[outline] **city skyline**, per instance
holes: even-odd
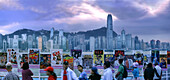
[[[109,50],[107,51],[118,50],[123,50],[127,51],[132,50],[157,50],[169,50],[170,48],[170,43],[168,42],[163,42],[159,40],[153,40],[153,39],[148,42],[141,39],[137,36],[133,37],[132,34],[126,33],[127,32],[123,29],[121,32],[121,34],[117,34],[113,29],[114,25],[113,27],[112,15],[110,14],[108,14],[107,19],[107,28],[103,28],[105,27],[96,30],[92,30],[87,32],[73,33],[66,33],[61,29],[57,31],[56,32],[54,27],[52,27],[50,31],[43,30],[37,31],[26,29],[19,30],[12,34],[3,36],[4,35],[0,34],[0,45],[1,43],[0,48],[2,51],[6,51],[8,47],[9,48],[15,48],[20,50],[21,51],[26,51],[31,48],[36,48],[46,52],[51,50],[52,49],[63,49],[63,51],[68,51],[74,49],[79,49],[83,51],[103,50]]]
[[[1,4],[0,9],[0,29],[1,27],[0,32],[2,34],[8,34],[12,33],[17,30],[25,28],[28,29],[35,30],[39,30],[43,29],[45,30],[49,30],[53,27],[58,30],[62,29],[66,32],[71,32],[86,31],[96,29],[98,29],[102,27],[107,27],[107,15],[111,13],[114,20],[113,30],[120,35],[123,28],[127,33],[132,34],[133,37],[137,36],[147,42],[153,39],[155,40],[159,40],[163,42],[170,42],[170,38],[168,36],[170,35],[169,31],[170,29],[170,25],[169,20],[170,22],[170,16],[169,12],[170,8],[170,0],[154,0],[150,1],[146,0],[139,0],[135,1],[127,0],[78,0],[80,1],[74,0],[66,0],[62,1],[58,0],[52,0],[48,1],[44,0],[45,1],[37,0],[36,1],[30,0],[1,0],[0,3]]]

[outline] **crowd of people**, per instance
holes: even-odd
[[[106,61],[104,64],[104,73],[102,77],[98,72],[98,69],[96,67],[92,67],[91,70],[91,75],[88,77],[86,72],[83,70],[83,66],[82,65],[78,65],[77,67],[80,72],[80,76],[78,78],[77,76],[73,70],[69,68],[69,62],[67,61],[63,62],[63,70],[61,72],[61,80],[102,80],[114,80],[114,77],[118,80],[122,80],[127,77],[128,73],[127,74],[126,66],[123,65],[123,59],[118,59],[119,64],[120,64],[117,72],[115,76],[114,75],[113,77],[111,66],[109,61]],[[160,68],[159,63],[156,62],[154,65],[151,63],[149,63],[144,71],[144,79],[147,80],[161,80],[162,73],[161,66]],[[21,66],[23,70],[22,71],[22,80],[32,80],[34,79],[30,76],[33,76],[33,74],[31,70],[30,71],[28,62],[26,62]],[[3,80],[18,80],[20,79],[18,75],[15,74],[15,72],[12,72],[12,66],[11,62],[8,62],[6,65],[6,69],[8,72],[8,73],[4,78]],[[43,70],[47,72],[46,73],[48,76],[48,80],[57,80],[57,76],[54,71],[54,68],[50,66]],[[134,78],[134,80],[140,80],[138,65],[139,65],[138,62],[134,62],[133,65],[133,71],[132,71]]]

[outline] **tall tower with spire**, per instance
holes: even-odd
[[[53,39],[54,35],[54,28],[55,27],[51,28],[50,35],[50,39]]]
[[[107,36],[106,34],[107,40],[107,50],[112,50],[113,48],[113,29],[112,16],[111,14],[108,14],[107,19]]]

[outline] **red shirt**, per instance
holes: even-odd
[[[51,75],[51,76],[48,77],[48,80],[56,80],[58,78],[55,78],[55,77]]]
[[[67,73],[65,69],[64,71],[63,80],[67,80]]]

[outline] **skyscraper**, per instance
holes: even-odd
[[[125,40],[126,41],[125,35],[125,31],[124,28],[121,32],[122,45],[122,48],[125,48],[126,46],[125,42],[126,44]]]
[[[113,48],[113,28],[112,19],[112,15],[110,14],[108,14],[107,19],[107,36],[106,34],[107,38],[107,48],[108,50],[112,50]]]
[[[50,39],[53,39],[54,35],[54,28],[52,28],[50,34]]]
[[[3,45],[3,37],[1,33],[0,35],[0,45],[1,43],[0,48],[1,50],[3,47],[2,43]]]
[[[28,48],[33,48],[33,36],[32,35],[28,35]]]
[[[42,49],[45,50],[46,49],[47,37],[48,36],[43,35],[42,38]]]
[[[19,35],[14,35],[13,44],[13,48],[17,48],[18,50],[19,46]]]
[[[160,40],[157,40],[156,43],[156,48],[160,49],[161,44]]]
[[[150,41],[151,49],[155,49],[155,40],[152,40]]]
[[[7,49],[7,43],[5,39],[3,41],[3,51],[6,51]]]
[[[95,38],[91,36],[90,39],[90,51],[96,50],[95,49]]]
[[[127,34],[126,37],[126,46],[128,49],[132,49],[132,35],[131,34]]]
[[[40,35],[38,38],[38,49],[42,50],[42,37]]]

